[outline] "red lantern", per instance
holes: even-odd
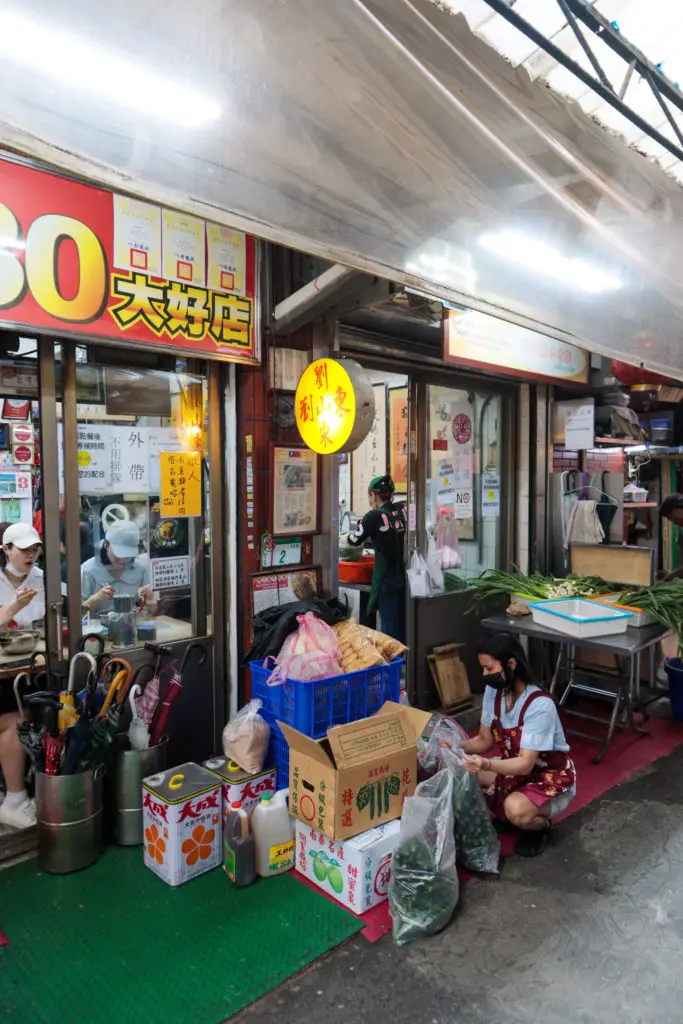
[[[620,361],[612,360],[611,367],[613,375],[622,383],[630,386],[641,385],[656,385],[668,383],[671,378]]]

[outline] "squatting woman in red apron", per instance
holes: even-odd
[[[491,809],[496,817],[520,830],[515,850],[522,856],[531,857],[541,853],[549,841],[552,819],[568,807],[576,792],[576,772],[555,704],[550,696],[533,683],[532,676],[524,651],[517,639],[508,633],[500,632],[487,637],[478,647],[479,661],[487,684],[484,696],[479,735],[462,743],[468,770],[478,775]],[[501,757],[486,757],[495,744],[499,747]]]

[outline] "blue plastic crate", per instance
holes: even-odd
[[[271,661],[251,663],[252,681],[252,697],[262,700],[262,710],[268,721],[278,720],[290,725],[302,733],[315,739],[325,736],[330,727],[350,723],[376,713],[386,701],[399,701],[402,658],[398,658],[388,664],[314,681],[287,680],[275,686],[268,686],[267,681],[272,671]]]
[[[289,785],[289,746],[281,730],[270,716],[264,715],[271,728],[271,737],[266,764],[275,765],[277,769],[277,790],[286,789]]]

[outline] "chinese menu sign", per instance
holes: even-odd
[[[331,454],[342,450],[353,430],[356,414],[356,403],[353,383],[345,368],[334,359],[322,359],[309,364],[301,375],[297,388],[295,400],[295,418],[300,435],[307,447],[318,454]]]
[[[518,376],[587,383],[590,357],[584,349],[492,316],[472,310],[449,309],[444,320],[444,361],[476,367],[501,367],[514,376]]]
[[[351,508],[358,514],[365,511],[367,505],[369,484],[375,478],[387,473],[387,395],[386,384],[373,385],[375,396],[375,414],[372,426],[367,437],[351,456],[352,488]]]
[[[256,362],[256,244],[252,237],[204,221],[7,161],[0,161],[0,320],[27,327],[75,332],[117,340],[159,345],[181,352],[203,353],[237,361]]]
[[[160,452],[179,451],[184,445],[178,428],[123,426],[107,423],[80,423],[78,427],[78,469],[80,493],[91,495],[130,492],[140,494],[158,494],[160,489],[159,466]],[[58,424],[58,446],[60,479],[63,480],[63,428]]]
[[[163,518],[200,516],[202,512],[201,455],[197,452],[161,452],[159,456],[161,481],[160,496],[160,513]]]
[[[190,586],[189,560],[187,556],[176,557],[160,558],[151,559],[151,566],[152,588],[155,592],[180,586]]]
[[[399,388],[389,390],[390,455],[390,471],[397,493],[405,494],[407,490],[408,438],[408,388]]]

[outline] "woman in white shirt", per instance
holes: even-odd
[[[45,602],[43,572],[35,564],[41,550],[41,538],[32,526],[22,523],[7,526],[2,535],[2,547],[0,551],[0,629],[9,626],[30,627],[33,621],[44,618]],[[36,823],[35,807],[25,788],[24,781],[25,756],[16,729],[19,719],[10,682],[0,683],[0,765],[5,780],[6,795],[0,806],[0,823],[16,828],[28,828]]]
[[[2,535],[0,554],[0,628],[14,625],[28,629],[34,621],[43,619],[45,614],[45,598],[43,572],[36,564],[42,545],[40,537],[34,528],[24,523],[8,525]]]

